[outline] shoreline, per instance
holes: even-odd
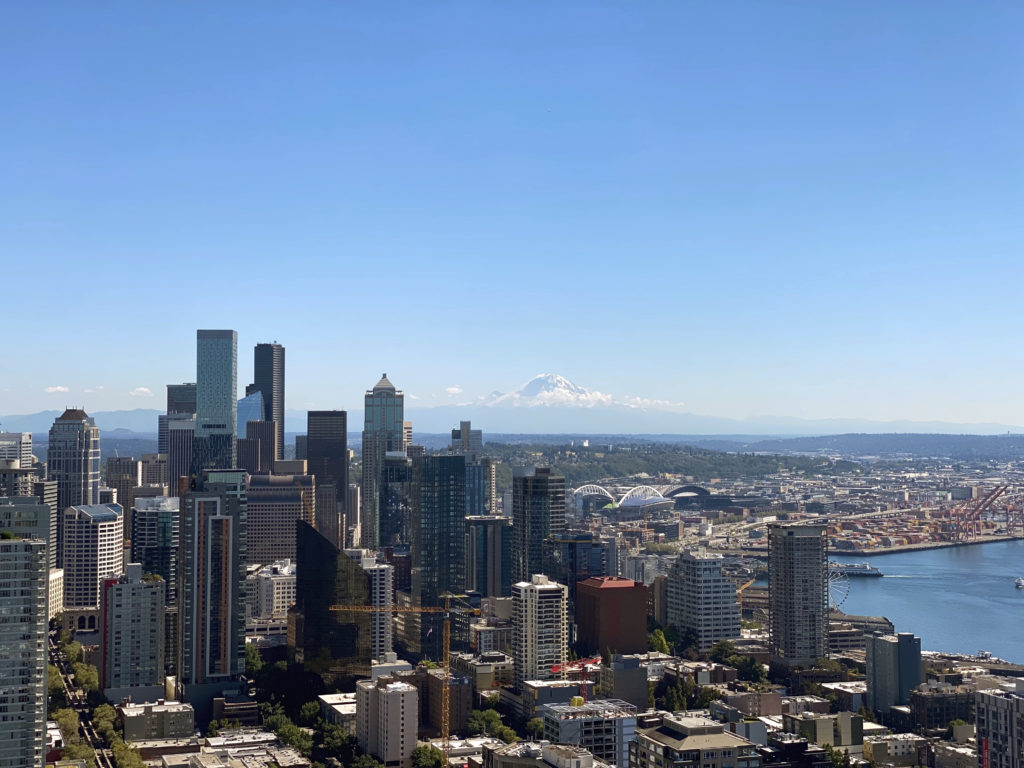
[[[829,558],[834,559],[838,557],[848,557],[852,558],[869,555],[873,557],[910,552],[960,547],[977,546],[993,543],[1012,541],[1024,541],[1022,537],[1003,535],[997,536],[988,536],[978,539],[959,542],[925,542],[886,548],[854,550],[829,550]]]

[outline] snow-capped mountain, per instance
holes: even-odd
[[[518,408],[553,407],[588,408],[616,408],[666,410],[678,410],[683,404],[637,397],[617,398],[609,394],[583,387],[558,374],[544,373],[536,376],[513,391],[508,393],[494,392],[473,404],[486,407]]]

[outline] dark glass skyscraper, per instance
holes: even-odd
[[[412,503],[409,526],[412,563],[412,583],[411,594],[414,604],[428,606],[441,605],[444,592],[461,593],[465,586],[465,458],[461,456],[424,456],[412,459],[411,499]],[[441,624],[433,613],[421,616],[421,651],[424,656],[434,659],[441,658]]]
[[[380,546],[379,496],[381,471],[386,453],[406,450],[403,427],[404,409],[404,396],[382,373],[382,378],[371,391],[365,392],[364,413],[364,429],[362,435],[362,482],[360,520],[362,544],[365,548],[376,549]]]
[[[158,416],[158,452],[166,454],[169,449],[169,442],[168,425],[169,421],[179,415],[194,415],[196,411],[196,383],[167,384],[167,404],[166,413]]]
[[[331,410],[327,411],[307,411],[306,456],[308,473],[316,476],[317,486],[330,484],[335,486],[338,499],[344,504],[348,481],[347,412],[342,410]]]
[[[359,612],[330,612],[331,605],[369,605],[371,597],[369,579],[361,564],[350,558],[308,523],[300,520],[297,524],[296,551],[296,603],[289,611],[288,641],[297,662],[303,664],[306,670],[318,674],[329,684],[335,684],[340,678],[370,675],[372,632],[370,614]]]
[[[237,333],[232,330],[197,330],[197,345],[196,424],[192,455],[192,474],[199,476],[204,469],[229,469],[236,466],[237,406]]]
[[[484,515],[486,516],[466,516],[467,535],[466,556],[466,590],[476,592],[485,597],[506,597],[510,595],[512,567],[512,521],[509,517]]]
[[[537,468],[533,473],[513,477],[513,582],[530,582],[531,575],[545,573],[544,566],[545,540],[551,537],[559,538],[565,529],[565,477],[553,475],[550,468]]]
[[[263,421],[276,421],[279,426],[275,460],[284,458],[283,450],[285,407],[285,347],[275,342],[257,344],[254,349],[254,368],[253,389],[263,394]]]

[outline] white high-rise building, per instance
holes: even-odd
[[[64,608],[98,608],[100,601],[100,585],[105,577],[121,574],[124,566],[123,511],[118,504],[72,506],[63,511]]]
[[[0,600],[0,614],[6,618],[0,625],[0,753],[0,768],[43,768],[46,750],[48,583],[47,543],[41,539],[0,539],[0,582],[4,587]]]
[[[349,549],[344,553],[360,564],[368,578],[369,604],[375,607],[391,607],[393,603],[393,590],[394,566],[384,563],[378,562],[376,554],[369,550]],[[385,611],[370,613],[371,629],[371,657],[378,660],[393,651],[393,615]]]
[[[163,682],[165,665],[164,630],[165,608],[165,582],[160,578],[142,579],[142,564],[133,563],[127,565],[125,573],[116,579],[105,579],[101,595],[101,622],[104,629],[101,635],[101,663],[99,672],[101,690],[120,689],[159,685]]]
[[[566,586],[549,580],[544,574],[533,574],[530,582],[518,582],[512,586],[513,616],[512,646],[515,665],[515,681],[518,685],[527,680],[542,680],[560,677],[560,673],[552,672],[552,668],[566,663],[568,639],[568,590]]]
[[[356,700],[356,735],[359,746],[366,753],[376,758],[390,768],[411,768],[411,756],[416,744],[419,715],[418,691],[413,685],[385,676],[372,680],[361,680],[357,683]]]
[[[740,636],[740,614],[735,585],[722,574],[723,556],[701,550],[697,552],[683,552],[671,570],[667,584],[667,614],[668,624],[682,631],[690,630],[696,633],[699,651],[706,652],[719,640],[736,638]]]
[[[33,461],[32,436],[30,432],[0,432],[0,460],[18,460],[22,468],[31,468]]]

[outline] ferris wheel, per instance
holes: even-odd
[[[840,609],[848,596],[850,591],[850,578],[844,571],[838,568],[831,567],[832,563],[829,563],[827,569],[827,588],[829,608],[836,610]]]

